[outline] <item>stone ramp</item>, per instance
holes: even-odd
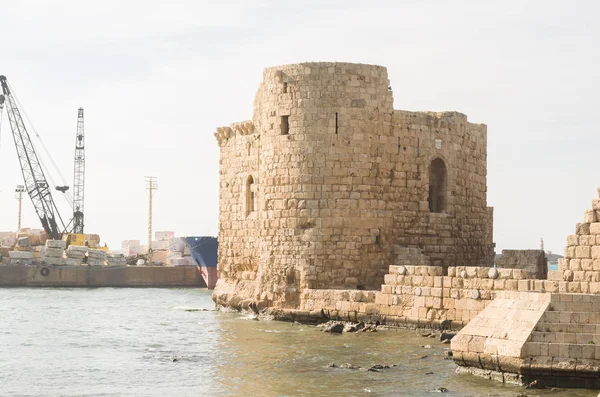
[[[600,307],[600,296],[577,294],[560,294],[525,292],[503,292],[464,328],[457,335],[451,343],[455,363],[462,367],[461,371],[509,383],[526,384],[536,380],[539,385],[550,386],[590,388],[600,388],[600,314],[593,309]]]
[[[451,344],[454,360],[460,366],[504,373],[518,373],[522,364],[522,355],[524,346],[542,316],[550,304],[550,294],[542,293],[510,292],[503,292],[464,327],[452,340]]]

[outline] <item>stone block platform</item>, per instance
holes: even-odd
[[[556,387],[600,388],[600,313],[596,310],[600,305],[600,296],[595,295],[523,292],[503,292],[460,331],[451,343],[454,360],[465,372],[509,383],[527,384],[537,380],[537,386]]]

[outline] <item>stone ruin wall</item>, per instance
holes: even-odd
[[[460,113],[409,112],[393,110],[393,100],[386,69],[378,66],[338,63],[306,63],[266,69],[255,99],[253,120],[219,128],[215,134],[220,145],[220,180],[219,283],[214,295],[218,303],[239,307],[252,301],[265,306],[299,307],[302,290],[342,288],[379,289],[390,264],[395,263],[397,246],[420,248],[431,263],[446,267],[454,265],[490,266],[492,258],[492,210],[486,206],[486,125],[472,124]],[[436,157],[443,161],[447,170],[445,208],[440,214],[429,212],[429,167]],[[249,196],[254,207],[248,212]]]
[[[292,315],[310,319],[318,319],[324,316],[335,319],[358,320],[372,319],[397,325],[417,325],[421,327],[442,327],[461,328],[474,318],[501,293],[517,294],[521,292],[524,300],[532,299],[525,295],[530,292],[560,294],[562,301],[573,302],[569,297],[574,294],[600,295],[600,212],[600,199],[594,199],[592,210],[585,212],[585,222],[576,225],[576,234],[567,237],[566,257],[559,262],[559,270],[547,271],[547,278],[540,276],[536,267],[524,268],[450,267],[445,275],[442,267],[430,266],[390,266],[380,291],[310,290],[302,292],[300,309]]]
[[[496,266],[503,268],[523,269],[530,273],[535,275],[534,278],[546,279],[548,270],[548,260],[544,251],[540,249],[541,250],[502,250],[502,255],[495,260]]]
[[[412,112],[395,110],[394,115],[394,136],[398,141],[398,154],[388,159],[391,163],[395,161],[399,163],[393,172],[399,172],[397,184],[389,202],[395,215],[394,223],[395,245],[420,248],[430,259],[432,264],[446,268],[450,266],[491,266],[493,258],[492,228],[494,211],[486,203],[487,181],[487,126],[469,123],[465,115],[455,112]],[[430,212],[429,205],[430,164],[437,158],[443,159],[448,171],[446,208],[442,213]]]
[[[585,211],[583,222],[576,225],[576,233],[567,237],[567,246],[564,252],[564,258],[559,259],[559,270],[556,272],[551,272],[554,278],[566,281],[585,282],[600,282],[600,199],[594,199],[590,210]],[[600,187],[598,191],[600,197]]]

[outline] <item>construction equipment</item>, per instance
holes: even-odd
[[[0,85],[2,89],[2,93],[0,96],[0,113],[6,102],[7,112],[18,155],[26,190],[31,199],[37,214],[49,239],[60,239],[66,228],[59,213],[51,193],[50,187],[43,172],[42,167],[20,113],[7,82],[5,76],[0,76]]]
[[[83,108],[79,108],[78,113],[76,139],[75,145],[74,168],[74,185],[73,207],[74,213],[73,218],[74,222],[73,233],[79,234],[83,234],[84,224],[84,215],[83,211],[84,207],[84,191],[85,169],[85,158],[84,135],[84,112]]]
[[[85,168],[85,150],[84,127],[84,108],[78,108],[77,128],[75,144],[74,167],[73,200],[73,231],[63,236],[63,240],[67,241],[67,245],[86,246],[93,249],[98,249],[108,251],[108,247],[99,246],[99,239],[97,235],[88,235],[84,234],[84,202]]]
[[[66,241],[67,245],[79,245],[108,251],[108,247],[99,247],[100,241],[98,235],[85,235],[83,231],[83,209],[85,165],[83,109],[79,107],[75,152],[74,179],[73,218],[69,224],[73,223],[73,229],[68,233],[51,194],[50,186],[45,177],[41,164],[5,76],[0,76],[0,84],[2,91],[0,95],[0,116],[6,102],[7,111],[25,184],[25,188],[32,201],[37,214],[49,239]],[[67,186],[56,186],[57,190],[64,193],[70,188]],[[93,240],[89,236],[94,236]]]

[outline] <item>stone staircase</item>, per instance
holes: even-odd
[[[566,363],[575,360],[600,360],[600,312],[596,312],[600,303],[598,297],[587,295],[560,295],[554,296],[548,308],[541,318],[524,346],[524,355],[534,357],[547,357],[553,361]]]
[[[470,373],[525,384],[535,381],[539,386],[556,387],[600,388],[600,296],[581,294],[524,292],[503,292],[462,329],[451,342],[455,362]]]

